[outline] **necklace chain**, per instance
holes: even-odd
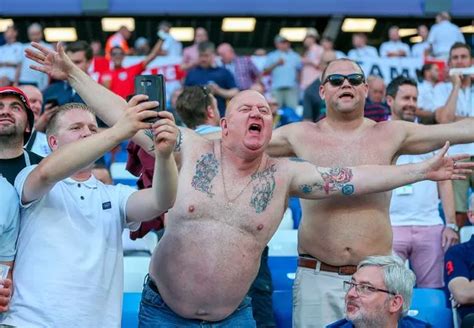
[[[256,169],[250,177],[249,180],[240,192],[234,198],[230,199],[227,193],[225,182],[224,172],[223,159],[222,142],[220,145],[220,154],[221,170],[222,180],[224,192],[224,196],[227,203],[227,206],[231,206],[243,193],[250,184],[252,181],[252,177],[259,171],[262,161],[263,155],[260,159],[260,161]]]

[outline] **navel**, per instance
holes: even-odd
[[[194,212],[195,208],[193,205],[191,205],[188,207],[188,211],[191,213]]]

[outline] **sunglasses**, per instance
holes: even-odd
[[[359,73],[356,73],[347,75],[337,74],[332,74],[326,77],[325,81],[322,83],[324,84],[328,82],[333,86],[341,86],[344,82],[345,79],[347,79],[349,83],[353,86],[357,86],[365,82],[364,75]]]

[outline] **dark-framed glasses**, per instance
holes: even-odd
[[[357,86],[361,84],[366,81],[365,80],[364,75],[359,73],[355,73],[347,75],[339,74],[334,74],[328,75],[323,83],[324,84],[328,82],[333,86],[341,86],[344,82],[345,79],[347,79],[349,83],[353,86]]]
[[[388,290],[376,288],[370,285],[366,284],[361,284],[350,281],[343,281],[343,288],[346,293],[352,288],[355,288],[356,293],[360,296],[362,295],[365,296],[369,295],[376,292],[383,292],[392,295],[396,295],[396,293],[388,291]]]

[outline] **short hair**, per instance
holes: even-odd
[[[416,279],[415,274],[410,269],[406,267],[402,260],[398,256],[393,255],[389,256],[368,256],[359,263],[357,269],[365,267],[374,266],[382,268],[383,272],[383,277],[385,286],[388,291],[395,294],[401,295],[403,299],[402,316],[407,314],[411,304],[413,289]]]
[[[421,76],[424,77],[425,73],[430,70],[432,69],[432,67],[436,64],[432,63],[427,63],[423,65],[421,69]]]
[[[389,83],[386,89],[386,95],[395,98],[400,86],[403,85],[411,85],[415,87],[417,87],[417,82],[411,78],[410,78],[403,76],[398,76]]]
[[[326,72],[329,66],[335,62],[344,61],[352,63],[359,69],[365,80],[365,75],[363,70],[359,63],[348,58],[340,58],[338,59],[337,59],[330,61],[324,69],[321,75],[321,82],[324,82],[326,77]]]
[[[86,60],[88,61],[92,60],[93,56],[93,52],[88,42],[82,40],[78,40],[80,41],[73,42],[66,45],[65,51],[75,53],[80,51],[84,51],[85,52]]]
[[[62,116],[69,111],[76,109],[86,111],[90,113],[95,117],[95,115],[93,111],[86,105],[82,103],[67,103],[65,104],[60,106],[57,111],[50,119],[50,120],[47,125],[46,130],[46,134],[49,136],[56,133],[58,128],[58,123],[61,116]]]
[[[206,41],[198,44],[198,51],[199,53],[203,53],[207,51],[210,51],[215,52],[215,47],[214,43],[207,41]]]
[[[15,24],[10,24],[12,25],[7,26],[7,30],[10,29],[15,30],[13,31],[18,32],[18,28],[17,27]]]
[[[172,24],[168,21],[161,21],[158,26],[158,29],[167,28],[171,28],[172,26]]]
[[[451,60],[452,52],[454,50],[459,48],[463,48],[467,49],[470,55],[472,56],[472,52],[471,48],[468,44],[461,42],[455,42],[451,47],[449,53],[449,60]]]
[[[206,114],[207,107],[212,104],[212,96],[210,92],[206,87],[198,86],[192,86],[190,87],[185,87],[182,92],[178,97],[176,103],[176,110],[182,120],[188,128],[194,129],[198,126],[205,123],[207,115]]]

